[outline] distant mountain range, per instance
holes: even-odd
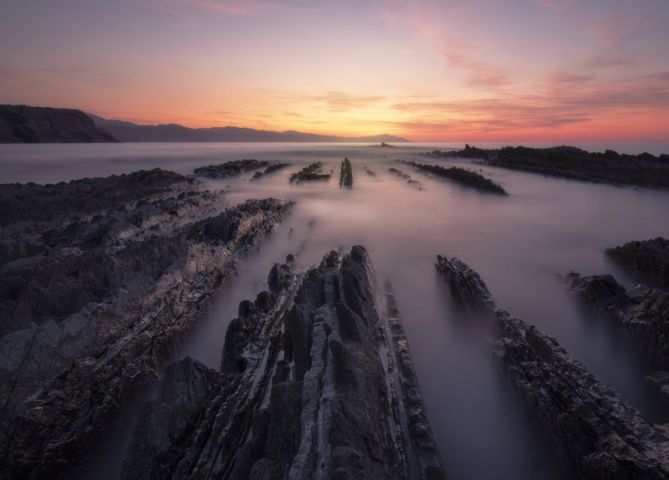
[[[106,142],[293,142],[408,142],[403,138],[386,134],[382,135],[361,137],[345,137],[313,134],[295,131],[271,131],[234,127],[189,128],[176,124],[142,125],[119,120],[107,119],[75,109],[54,108],[19,105],[0,105],[0,143],[81,143]]]
[[[126,142],[407,142],[407,140],[400,137],[385,134],[381,135],[361,137],[346,137],[323,135],[293,131],[272,131],[228,126],[222,127],[196,128],[190,128],[177,124],[142,125],[124,121],[107,119],[91,114],[87,114],[95,121],[96,126],[105,130],[121,141]]]

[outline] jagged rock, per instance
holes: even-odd
[[[96,126],[92,119],[80,110],[57,108],[34,107],[22,105],[0,105],[0,143],[82,143],[117,142],[119,141],[106,131]]]
[[[12,478],[67,478],[87,453],[91,437],[107,428],[123,403],[138,389],[152,383],[175,347],[193,327],[216,289],[234,276],[240,257],[257,246],[287,213],[291,204],[273,199],[253,200],[227,208],[219,195],[202,190],[181,176],[159,170],[90,181],[101,188],[88,211],[67,213],[62,206],[53,209],[60,214],[49,220],[33,207],[16,217],[0,234],[6,245],[27,235],[46,252],[38,262],[19,257],[34,251],[16,247],[0,270],[0,312],[5,320],[0,327],[0,403],[3,407],[0,423],[1,472]],[[50,186],[22,186],[39,198],[34,204],[40,206],[46,191],[53,191],[54,200],[73,198],[73,205],[80,201],[72,190],[88,195],[78,181]]]
[[[368,176],[376,177],[376,173],[373,170],[366,166],[365,165],[364,169]]]
[[[300,183],[304,181],[326,181],[330,179],[331,174],[324,174],[321,172],[322,168],[321,162],[315,162],[305,167],[298,172],[291,174],[289,179],[290,183]]]
[[[301,479],[308,478],[445,479],[433,437],[426,418],[406,340],[391,291],[385,291],[389,306],[387,316],[380,313],[376,302],[383,302],[383,295],[375,290],[368,254],[363,247],[356,246],[345,257],[333,251],[325,257],[319,266],[301,274],[292,270],[293,265],[283,265],[280,270],[288,272],[290,279],[273,292],[271,308],[267,309],[266,300],[240,303],[239,317],[232,322],[226,334],[220,376],[215,394],[198,413],[189,415],[190,424],[175,434],[170,446],[146,468],[144,452],[152,445],[160,444],[163,431],[141,423],[135,432],[124,478],[154,478]],[[159,404],[149,403],[146,409],[158,408],[157,416],[166,408]],[[140,465],[142,469],[134,470],[131,465]]]
[[[591,308],[606,315],[627,328],[645,344],[648,352],[664,365],[669,367],[669,293],[642,285],[637,285],[631,288],[626,288],[621,285],[610,275],[583,276],[571,271],[566,278],[568,290]]]
[[[342,162],[340,169],[340,186],[352,187],[353,183],[353,175],[351,163],[347,157]]]
[[[654,239],[643,241],[633,241],[618,247],[612,248],[606,250],[607,254],[619,264],[623,267],[642,279],[647,283],[669,288],[669,240],[659,237]]]
[[[480,191],[502,195],[507,195],[507,193],[501,186],[489,179],[475,172],[457,167],[446,168],[436,165],[421,164],[407,161],[406,164],[412,166],[418,170],[424,172],[434,175],[441,178],[445,178],[463,186],[476,189]]]
[[[226,162],[218,165],[212,165],[196,168],[193,173],[197,176],[211,178],[227,178],[243,174],[244,173],[270,166],[268,161],[260,161],[253,159],[244,159],[242,160],[238,160]]]
[[[411,176],[400,170],[394,167],[391,167],[387,170],[394,175],[406,181],[408,185],[409,185],[419,190],[423,190],[422,184],[418,181],[414,180]]]
[[[252,180],[257,180],[263,177],[290,166],[290,163],[273,163],[266,167],[264,171],[256,171],[251,179]]]
[[[437,269],[448,282],[460,304],[476,311],[495,327],[494,352],[511,382],[522,394],[530,410],[556,448],[569,462],[578,478],[598,480],[607,479],[669,479],[669,439],[661,429],[647,422],[639,412],[625,404],[612,389],[600,383],[584,366],[572,359],[556,340],[540,332],[534,327],[497,308],[485,284],[477,274],[461,261],[440,256],[437,260]]]
[[[607,183],[617,185],[633,185],[652,188],[669,188],[669,155],[665,154],[659,156],[643,153],[638,155],[620,154],[609,149],[604,152],[588,152],[575,147],[561,146],[547,148],[509,147],[498,149],[482,149],[466,145],[465,149],[460,151],[442,151],[436,150],[428,153],[429,156],[441,158],[465,158],[480,159],[491,165],[512,169],[590,182]]]

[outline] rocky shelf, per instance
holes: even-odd
[[[445,479],[444,471],[425,412],[401,321],[390,286],[378,292],[366,249],[356,245],[346,256],[334,251],[325,256],[319,267],[298,273],[292,261],[274,266],[269,274],[267,291],[260,292],[254,301],[242,301],[238,318],[232,321],[226,334],[220,371],[213,371],[188,358],[168,367],[159,398],[146,404],[130,445],[124,468],[124,478],[266,478],[289,479],[326,478]]]
[[[341,162],[340,173],[340,186],[352,187],[353,183],[353,175],[351,162],[347,157]]]
[[[1,185],[3,209],[16,204],[18,211],[6,218],[0,236],[2,259],[0,265],[0,314],[5,320],[0,331],[0,401],[3,406],[0,427],[1,472],[11,478],[68,478],[86,455],[93,439],[113,422],[121,407],[138,390],[153,383],[174,349],[198,321],[213,294],[236,274],[238,263],[248,251],[254,250],[286,215],[292,204],[274,199],[253,200],[237,205],[227,205],[221,195],[202,190],[191,180],[173,173],[157,170],[97,179],[87,179],[53,185]]]
[[[442,178],[450,180],[460,185],[478,190],[484,192],[492,193],[502,195],[507,195],[507,193],[501,186],[489,179],[475,172],[457,167],[452,167],[446,168],[436,165],[423,164],[406,161],[405,164],[410,165],[420,171],[426,173]]]
[[[642,241],[633,241],[614,248],[607,249],[606,253],[617,263],[630,272],[648,284],[660,286],[664,288],[669,288],[669,240],[660,237],[654,239]]]
[[[612,389],[602,384],[582,365],[572,359],[556,340],[540,332],[534,327],[496,308],[494,300],[482,279],[461,260],[439,256],[436,265],[437,270],[447,282],[458,305],[476,312],[495,327],[494,352],[507,376],[524,398],[531,412],[563,458],[568,461],[577,477],[588,480],[659,479],[669,479],[669,440],[662,430],[646,421],[638,411],[625,404]]]
[[[465,158],[481,160],[491,165],[507,168],[584,181],[665,189],[669,188],[669,155],[665,154],[659,156],[643,153],[638,155],[620,154],[609,149],[602,153],[586,151],[575,147],[561,146],[548,148],[506,147],[499,149],[482,149],[466,145],[464,150],[456,151],[445,151],[435,150],[426,154],[438,158]]]
[[[630,288],[626,288],[619,284],[612,275],[582,276],[575,272],[570,272],[566,278],[568,290],[590,308],[607,316],[627,328],[645,344],[649,353],[666,368],[669,368],[669,293],[640,284]]]
[[[212,165],[196,168],[193,173],[197,176],[217,179],[218,178],[228,178],[270,166],[269,161],[260,161],[253,159],[243,159],[241,160],[230,161],[217,165]]]
[[[315,162],[303,168],[303,169],[298,172],[291,174],[289,179],[290,183],[300,183],[306,181],[327,181],[331,178],[331,174],[326,174],[322,173],[322,162]]]

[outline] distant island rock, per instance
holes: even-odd
[[[102,128],[96,125],[90,117],[80,110],[58,108],[36,107],[21,105],[0,105],[0,143],[81,143],[118,142],[116,138]]]
[[[142,125],[124,121],[106,119],[92,114],[88,114],[94,121],[96,125],[112,133],[115,137],[124,142],[377,142],[408,142],[403,138],[386,134],[362,137],[350,137],[323,135],[294,131],[271,131],[229,126],[221,127],[197,128],[190,128],[177,124]]]
[[[571,146],[559,146],[547,148],[533,148],[521,146],[496,149],[483,149],[466,145],[462,151],[448,151],[434,150],[426,155],[438,158],[458,158],[479,159],[490,165],[500,167],[583,181],[652,188],[669,189],[669,155],[665,154],[657,156],[647,153],[642,153],[637,155],[621,154],[611,150],[603,152],[590,152]]]

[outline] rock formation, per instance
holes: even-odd
[[[412,166],[418,170],[438,177],[447,179],[465,187],[473,188],[480,191],[485,192],[503,195],[508,194],[502,187],[491,180],[475,172],[456,167],[445,168],[437,165],[420,164],[415,162],[403,162]]]
[[[303,479],[308,478],[441,479],[445,477],[423,406],[408,347],[391,290],[377,291],[367,251],[356,245],[347,256],[331,251],[318,267],[304,273],[296,272],[292,263],[274,265],[268,280],[269,290],[259,293],[255,301],[242,301],[238,318],[231,322],[226,335],[220,372],[209,370],[188,358],[169,368],[158,399],[147,404],[134,434],[124,467],[124,478],[150,478]],[[378,307],[388,301],[385,315]]]
[[[268,166],[262,171],[256,171],[251,179],[252,180],[257,180],[275,172],[290,166],[290,163],[284,163],[276,162],[278,163],[273,163]]]
[[[265,161],[260,161],[253,159],[244,159],[242,160],[238,160],[226,162],[218,165],[212,165],[196,168],[193,173],[197,176],[211,178],[227,178],[240,175],[251,171],[258,170],[265,167],[268,167],[269,162]]]
[[[466,145],[465,149],[460,151],[442,151],[436,150],[428,153],[429,156],[441,158],[464,158],[479,159],[491,165],[507,168],[584,181],[622,185],[632,185],[651,188],[669,189],[669,155],[665,154],[659,156],[643,153],[638,155],[620,154],[609,149],[604,152],[588,152],[575,147],[561,146],[548,148],[506,147],[499,149],[482,149]]]
[[[669,240],[660,237],[654,239],[643,241],[633,241],[618,247],[607,249],[607,253],[613,260],[624,268],[643,280],[646,283],[661,286],[665,288],[669,288]]]
[[[105,142],[118,142],[118,140],[101,128],[97,127],[91,118],[81,111],[72,109],[33,107],[22,105],[0,105],[0,143],[82,143]]]
[[[85,458],[91,439],[107,428],[124,402],[139,389],[152,383],[177,344],[193,328],[216,289],[234,276],[240,258],[260,243],[289,210],[291,204],[273,199],[247,201],[241,205],[226,206],[220,195],[201,190],[193,181],[173,173],[157,170],[101,179],[87,179],[53,185],[0,185],[0,210],[17,206],[1,228],[0,313],[5,320],[0,331],[0,452],[0,472],[9,478],[65,478]]]
[[[322,162],[315,162],[305,167],[298,172],[292,174],[289,179],[290,183],[300,183],[306,181],[326,181],[330,179],[331,174],[326,174],[322,173]]]
[[[423,186],[419,181],[415,180],[409,175],[402,171],[396,168],[392,167],[387,170],[394,175],[406,181],[408,185],[409,185],[419,190],[423,190]]]
[[[370,176],[375,177],[376,175],[375,171],[366,166],[365,165],[364,169],[368,176]]]
[[[626,288],[621,285],[610,275],[582,276],[574,272],[567,274],[566,280],[569,291],[576,296],[589,307],[609,317],[627,328],[645,344],[648,352],[669,369],[669,293],[642,285]]]
[[[353,183],[353,175],[351,163],[347,157],[342,162],[340,169],[340,186],[352,187]]]
[[[462,261],[438,256],[436,268],[447,281],[457,304],[475,311],[495,327],[494,352],[511,382],[523,396],[531,412],[558,451],[570,464],[578,477],[586,480],[659,479],[669,479],[669,440],[661,430],[646,421],[638,411],[626,405],[613,390],[599,382],[584,366],[570,358],[554,339],[541,333],[534,327],[496,308],[495,303],[482,279]]]

